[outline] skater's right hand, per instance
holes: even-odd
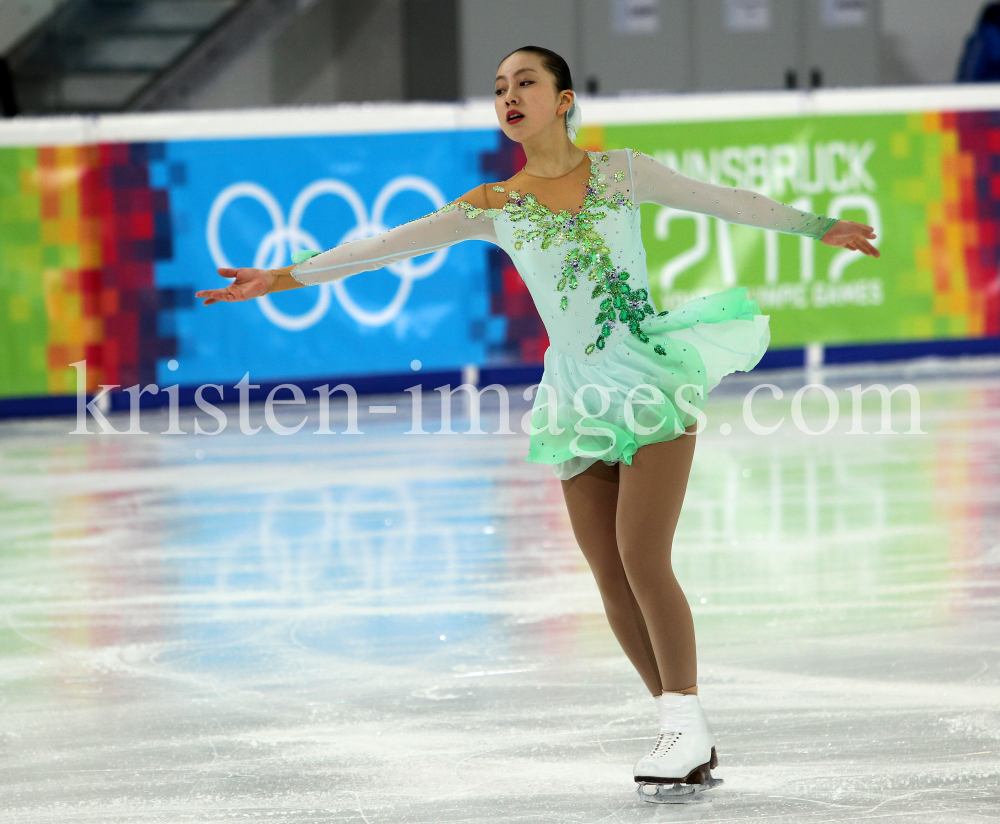
[[[224,289],[201,290],[195,293],[195,297],[205,298],[203,305],[207,306],[220,301],[231,302],[248,300],[259,297],[267,293],[274,283],[277,276],[277,271],[251,268],[218,268],[218,274],[223,277],[236,279]]]

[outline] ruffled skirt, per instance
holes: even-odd
[[[746,287],[737,287],[688,301],[666,314],[652,317],[642,324],[650,342],[644,343],[631,334],[620,340],[598,365],[587,365],[550,347],[545,353],[543,378],[538,388],[530,418],[532,427],[527,461],[554,465],[554,475],[562,480],[575,476],[597,461],[630,463],[639,446],[677,438],[696,420],[695,410],[703,410],[709,393],[728,373],[751,370],[757,365],[770,343],[769,316],[762,314],[756,301],[747,299]],[[652,348],[658,343],[667,354],[659,354]]]

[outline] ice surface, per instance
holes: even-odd
[[[528,405],[511,391],[514,435],[409,436],[409,395],[362,400],[358,435],[314,436],[315,416],[297,435],[241,435],[234,415],[221,436],[70,436],[72,418],[0,423],[0,791],[3,822],[357,822],[361,824],[686,821],[835,822],[869,820],[962,824],[1000,819],[1000,362],[974,360],[803,372],[789,371],[732,376],[712,393],[675,542],[676,568],[696,614],[702,702],[718,737],[720,787],[709,805],[646,805],[636,797],[630,769],[657,734],[654,705],[607,628],[595,583],[572,538],[558,485],[549,468],[524,462],[528,442],[516,425]],[[850,385],[913,383],[920,391],[922,435],[850,435]],[[824,381],[841,401],[841,419],[823,436],[793,428],[791,397],[804,383]],[[753,405],[762,423],[787,419],[777,435],[753,436],[741,422],[746,389],[766,381],[783,387],[783,400],[759,391]],[[809,391],[803,416],[815,431],[827,421],[818,391]],[[866,396],[863,421],[869,433],[880,427],[877,401]],[[900,401],[891,421],[897,434],[909,428],[908,406]],[[150,433],[166,429],[165,414],[142,413]],[[367,414],[368,404],[398,404],[401,415]],[[483,429],[496,428],[496,405],[486,397]],[[424,411],[424,429],[436,430],[433,394]],[[302,409],[285,408],[278,418],[295,423]],[[330,427],[343,430],[343,410],[335,410]]]

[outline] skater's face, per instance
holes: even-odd
[[[495,108],[502,131],[511,139],[523,143],[550,129],[556,135],[565,133],[565,114],[573,104],[574,94],[571,90],[557,90],[554,75],[546,69],[540,56],[529,52],[516,52],[504,60],[498,68],[495,83]]]

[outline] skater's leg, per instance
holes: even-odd
[[[671,562],[672,541],[685,493],[695,446],[695,434],[684,434],[672,440],[640,447],[633,456],[632,465],[620,464],[620,471],[616,525],[616,536],[624,570],[633,593],[641,609],[653,648],[661,684],[665,691],[688,691],[697,684],[696,646],[692,615],[686,598],[673,573]],[[687,432],[692,432],[696,425],[692,423]]]
[[[598,461],[582,473],[561,482],[574,535],[596,579],[610,626],[625,653],[652,694],[658,697],[662,692],[658,669],[649,635],[639,606],[629,586],[616,541],[616,512],[618,493],[618,465],[610,466]]]

